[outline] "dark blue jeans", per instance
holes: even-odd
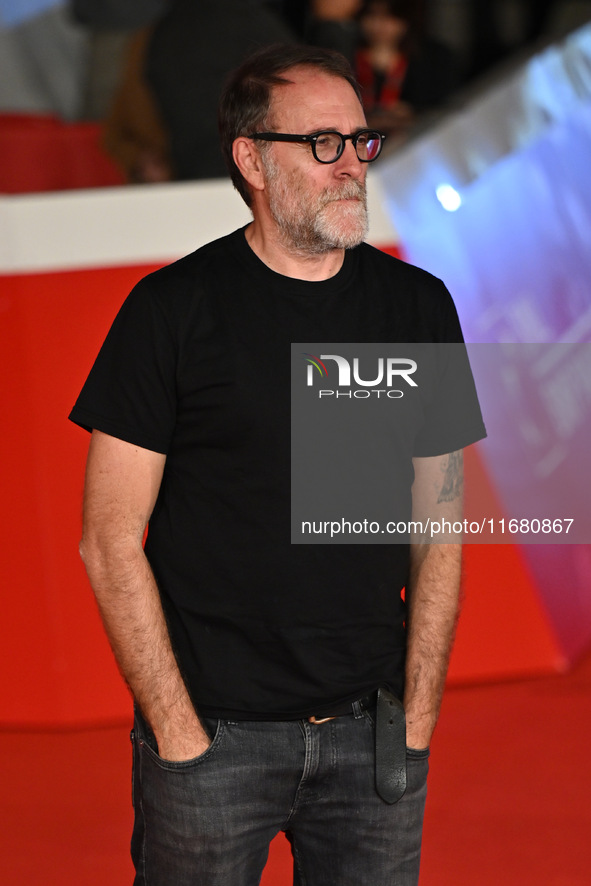
[[[135,814],[131,851],[136,870],[135,886],[254,886],[259,883],[271,839],[283,830],[291,842],[294,860],[294,883],[298,886],[417,886],[429,751],[408,751],[408,787],[401,801],[390,806],[376,794],[374,767],[374,724],[370,712],[359,712],[316,725],[305,720],[280,722],[205,720],[213,741],[204,754],[187,762],[168,762],[159,758],[153,736],[138,716],[132,736],[134,751],[133,797]]]

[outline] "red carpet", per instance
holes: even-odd
[[[421,886],[590,886],[591,875],[591,655],[568,674],[500,685],[449,689],[433,746],[430,788],[426,822]],[[54,884],[61,886],[130,886],[133,872],[127,855],[131,820],[127,729],[120,726],[91,731],[59,733],[0,732],[0,781],[3,798],[0,819],[0,879],[3,886]],[[286,886],[291,883],[289,850],[283,837],[274,842],[262,886]]]

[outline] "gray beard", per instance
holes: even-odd
[[[327,253],[335,249],[348,249],[357,246],[365,239],[368,229],[367,200],[364,185],[354,180],[350,180],[316,197],[312,204],[304,199],[297,201],[298,190],[291,186],[270,158],[265,158],[264,164],[267,175],[269,206],[284,245],[287,249],[306,255],[318,255]],[[336,207],[334,201],[348,198],[356,201]]]

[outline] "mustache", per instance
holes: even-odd
[[[344,199],[355,199],[365,203],[366,197],[366,190],[365,185],[357,181],[351,180],[335,188],[328,189],[324,192],[323,197],[322,204],[327,205],[328,203]]]

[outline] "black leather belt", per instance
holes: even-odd
[[[376,711],[375,777],[377,791],[384,801],[390,804],[397,802],[405,794],[407,783],[406,752],[406,729],[405,712],[401,701],[384,688],[379,688],[378,693]]]
[[[353,702],[346,703],[327,710],[325,713],[308,717],[308,723],[321,724],[339,717],[353,714],[360,709],[365,710],[375,708],[375,779],[377,792],[383,800],[389,804],[397,802],[405,793],[407,781],[406,760],[406,726],[404,709],[401,701],[384,688]]]

